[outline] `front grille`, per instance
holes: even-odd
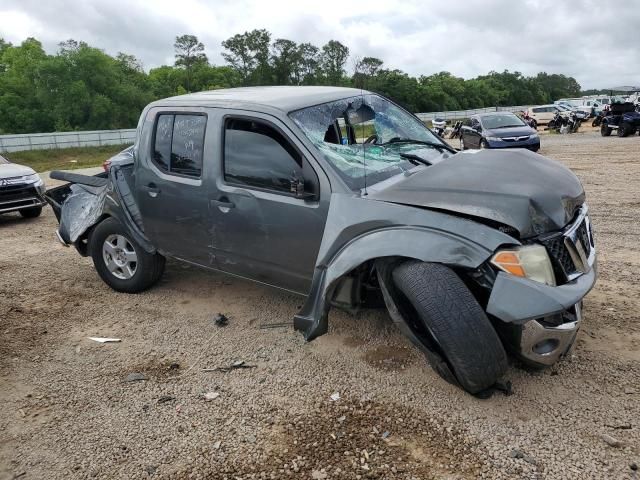
[[[584,216],[579,217],[580,224],[576,226],[575,223],[571,225],[562,233],[542,241],[546,248],[552,261],[557,276],[567,281],[588,270],[587,261],[591,254],[594,247],[593,238],[588,217]],[[584,252],[584,257],[579,256],[580,247]]]
[[[36,197],[37,193],[36,189],[32,185],[14,185],[0,188],[0,204],[13,202],[27,198]]]
[[[558,236],[543,242],[547,249],[548,253],[555,265],[565,277],[576,271],[576,268],[569,252],[564,243],[564,236]]]

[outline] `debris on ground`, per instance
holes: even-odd
[[[180,364],[176,362],[174,362],[170,364],[169,365],[167,368],[169,370],[176,370],[180,368]]]
[[[203,398],[207,401],[211,401],[219,397],[221,393],[217,392],[205,392],[207,393],[203,394]]]
[[[142,373],[137,372],[133,372],[133,373],[128,374],[123,381],[124,382],[132,382],[148,380],[148,377]]]
[[[203,371],[207,372],[218,371],[226,373],[227,372],[238,369],[247,369],[256,368],[256,365],[251,365],[247,364],[242,360],[238,360],[227,366],[211,368],[204,368]]]
[[[175,400],[175,397],[168,395],[164,395],[160,397],[159,397],[157,401],[158,404],[166,403]]]
[[[274,323],[268,323],[262,324],[258,327],[261,329],[281,328],[284,327],[291,327],[293,326],[293,322],[278,322]]]
[[[114,343],[121,342],[120,338],[100,337],[89,337],[87,338],[91,340],[100,343]]]
[[[334,392],[330,397],[331,400],[334,401],[338,401],[340,398],[340,394],[338,392]]]
[[[213,444],[213,448],[216,450],[220,449],[221,445],[221,441],[219,440],[217,441]]]
[[[622,446],[622,442],[614,437],[611,436],[607,434],[601,434],[600,436],[602,440],[610,446],[614,448],[618,448]]]
[[[220,327],[224,327],[224,326],[228,325],[229,321],[228,317],[221,313],[218,313],[213,319],[215,324]]]

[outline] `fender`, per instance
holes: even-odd
[[[123,197],[132,198],[128,187],[120,170],[127,167],[112,166],[108,178],[93,177],[63,172],[52,172],[52,178],[70,181],[74,183],[55,188],[47,192],[46,198],[59,216],[60,225],[58,231],[59,236],[65,245],[73,244],[84,257],[88,254],[85,247],[81,245],[82,241],[88,237],[95,226],[107,217],[113,217],[125,226],[136,242],[148,253],[155,253],[156,249],[146,237],[141,227],[135,222],[135,212],[129,211],[133,207],[137,212],[137,207],[134,203],[127,207]],[[96,182],[100,178],[101,182]]]
[[[304,306],[294,317],[294,327],[302,332],[308,342],[328,331],[327,317],[331,299],[339,279],[365,262],[378,259],[398,257],[411,258],[427,262],[436,262],[464,268],[477,268],[502,244],[519,245],[519,241],[500,231],[467,219],[422,208],[409,208],[405,205],[333,194],[324,234],[313,277],[311,289]],[[395,225],[378,225],[374,224],[376,218],[396,218]]]

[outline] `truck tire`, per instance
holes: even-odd
[[[497,333],[481,307],[463,282],[454,271],[444,265],[417,261],[407,261],[394,269],[392,275],[395,286],[410,304],[421,324],[424,325],[441,351],[461,387],[471,394],[477,394],[491,387],[506,371],[508,366],[506,353]],[[441,374],[440,369],[435,369]]]
[[[135,241],[125,227],[114,218],[107,218],[96,226],[90,237],[90,253],[95,267],[102,280],[114,290],[126,293],[137,293],[148,289],[159,280],[164,270],[165,258],[159,254],[149,254]]]
[[[602,137],[610,136],[612,132],[612,130],[608,125],[603,123],[601,126],[600,132]]]
[[[32,207],[19,210],[20,215],[25,218],[35,218],[40,216],[42,212],[42,208],[43,207],[40,206],[36,207]]]
[[[626,137],[628,136],[631,129],[631,124],[630,126],[627,122],[623,122],[619,127],[617,133],[618,137]]]

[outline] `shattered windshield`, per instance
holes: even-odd
[[[449,149],[415,117],[382,97],[372,94],[366,94],[290,112],[290,116],[352,189],[358,190],[364,187],[384,180],[416,166],[415,153],[416,149],[428,149],[426,156],[440,154],[442,149]],[[406,151],[411,151],[412,155],[408,155]]]

